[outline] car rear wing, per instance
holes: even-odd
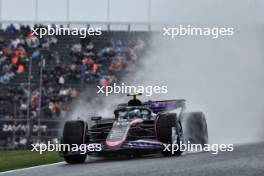
[[[182,99],[179,99],[175,100],[170,100],[154,101],[149,101],[144,103],[144,106],[150,109],[155,113],[161,112],[164,111],[168,111],[173,110],[179,108],[184,108],[185,106],[185,104],[186,100]]]

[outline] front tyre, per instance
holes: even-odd
[[[168,150],[162,151],[162,154],[165,156],[178,156],[182,154],[182,152],[180,149],[180,144],[182,141],[182,133],[183,135],[181,123],[178,119],[176,114],[174,113],[170,113],[168,114],[162,114],[157,118],[156,125],[157,136],[158,140],[169,145],[170,147],[169,146],[170,151]],[[178,146],[177,150],[175,150],[174,145],[176,145]],[[173,149],[173,153],[172,151]]]
[[[78,120],[76,121],[67,121],[64,126],[63,132],[63,136],[62,140],[63,144],[69,144],[71,148],[73,144],[76,144],[80,146],[80,145],[85,143],[86,136],[87,124],[83,121]],[[71,164],[82,163],[86,161],[87,155],[85,154],[67,155],[67,152],[69,151],[62,151],[65,152],[64,159],[67,163]]]
[[[84,163],[87,157],[87,155],[85,155],[79,154],[81,155],[76,155],[64,156],[65,163],[66,162],[70,164],[73,164]]]

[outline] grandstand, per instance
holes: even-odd
[[[151,19],[151,12],[155,10],[160,11],[160,5],[164,3],[149,0],[139,1],[113,1],[109,0],[101,1],[93,1],[89,0],[85,1],[65,0],[53,1],[31,0],[26,1],[6,0],[0,0],[0,50],[5,52],[0,54],[0,147],[9,148],[14,148],[25,147],[26,143],[37,140],[45,142],[52,139],[59,137],[60,128],[59,124],[65,120],[72,109],[72,103],[78,99],[83,91],[98,84],[106,85],[115,82],[120,81],[125,74],[134,70],[140,63],[140,57],[143,53],[144,47],[147,47],[147,42],[150,30],[161,24],[157,19],[155,23]],[[44,26],[55,24],[70,28],[75,27],[100,27],[103,31],[101,36],[92,36],[82,39],[78,36],[51,36],[43,38],[31,39],[35,36],[30,36],[31,28],[40,24]],[[25,48],[25,52],[23,57],[14,54],[15,50],[21,46],[22,52]],[[100,14],[95,10],[99,8]],[[33,133],[28,133],[30,128]],[[17,5],[14,9],[14,3]],[[120,7],[129,7],[129,9]],[[88,97],[87,102],[91,100]],[[119,12],[118,16],[115,12]]]
[[[12,24],[0,32],[1,42],[1,50],[6,52],[1,53],[2,62],[1,63],[1,70],[8,65],[14,75],[7,81],[0,82],[0,101],[1,105],[0,114],[0,125],[2,128],[0,132],[0,146],[10,148],[16,148],[25,147],[26,141],[26,136],[31,136],[32,143],[37,141],[47,142],[47,140],[58,139],[60,130],[59,125],[63,120],[67,119],[67,115],[71,110],[71,103],[79,97],[82,91],[89,87],[94,87],[99,84],[106,85],[119,81],[128,72],[134,71],[128,67],[134,68],[139,62],[139,58],[144,49],[136,46],[139,45],[146,46],[146,42],[148,37],[148,32],[132,31],[103,31],[101,36],[93,36],[83,39],[78,36],[49,36],[43,39],[37,38],[36,46],[30,46],[26,41],[32,39],[37,36],[31,36],[31,31],[24,31],[27,26],[22,26],[17,30]],[[25,55],[20,55],[15,53],[16,49],[25,50]],[[27,134],[27,125],[30,125],[33,133]],[[19,65],[23,65],[24,69],[19,72]],[[18,57],[18,61],[13,61],[13,57]],[[7,73],[1,72],[0,77],[4,76]],[[96,96],[96,92],[92,93]]]

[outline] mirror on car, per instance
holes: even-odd
[[[102,116],[94,116],[90,118],[92,119],[90,120],[94,121],[98,121],[102,119]]]

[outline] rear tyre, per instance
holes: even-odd
[[[167,114],[160,114],[156,122],[156,126],[157,136],[158,140],[162,142],[170,145],[170,151],[166,150],[164,151],[163,149],[162,154],[165,156],[178,156],[182,154],[182,152],[179,148],[180,143],[182,140],[182,129],[181,122],[177,119],[177,115],[174,113],[171,113]],[[174,145],[177,144],[178,146],[178,150],[174,150],[174,152],[172,152],[173,145]]]
[[[81,121],[67,121],[64,126],[63,133],[63,144],[69,144],[72,148],[72,144],[75,144],[80,145],[85,143],[86,133],[87,124],[85,122]],[[81,163],[85,162],[87,156],[86,154],[68,155],[67,154],[68,151],[64,151],[66,155],[64,156],[64,160],[68,163],[70,164]]]
[[[184,113],[183,117],[184,131],[185,141],[186,143],[199,144],[203,145],[203,146],[208,143],[208,134],[207,125],[206,121],[205,116],[202,112],[191,112],[189,113]]]

